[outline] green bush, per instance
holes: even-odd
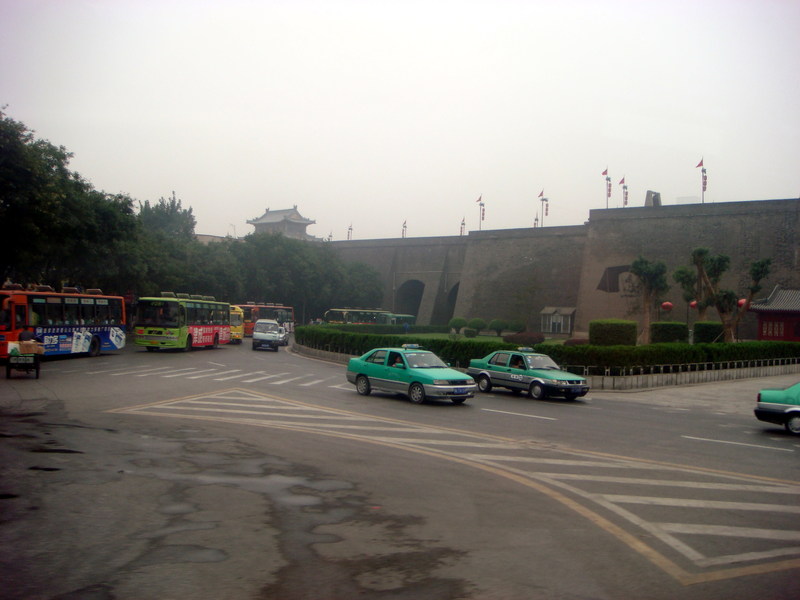
[[[503,337],[503,341],[508,343],[518,345],[516,346],[531,347],[540,344],[545,341],[545,337],[542,333],[534,332],[520,332],[518,333],[510,334]]]
[[[589,325],[589,335],[590,345],[606,346],[623,345],[628,345],[635,346],[637,337],[637,322],[618,319],[604,319],[591,321]]]
[[[497,333],[497,336],[500,337],[503,331],[508,327],[508,323],[502,319],[494,319],[489,322],[488,329]]]
[[[684,343],[688,342],[688,327],[685,323],[671,322],[653,322],[650,327],[651,343],[665,343],[680,342]]]
[[[479,334],[483,330],[487,328],[487,324],[486,321],[480,318],[474,318],[470,319],[467,325],[470,328],[475,330]]]
[[[510,320],[508,324],[508,330],[516,333],[524,331],[526,328],[525,322],[518,320]]]
[[[694,343],[704,343],[723,342],[723,325],[721,322],[705,321],[701,321],[694,324],[694,335],[693,339]]]
[[[467,326],[467,319],[460,317],[454,317],[448,322],[448,327],[455,330],[459,334],[463,328]]]
[[[463,332],[464,336],[468,338],[473,338],[477,337],[478,333],[477,329],[471,328],[465,328]]]

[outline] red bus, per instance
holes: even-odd
[[[0,290],[0,359],[7,359],[10,352],[19,351],[18,336],[27,327],[31,329],[35,337],[43,343],[45,356],[74,354],[96,356],[102,351],[117,350],[123,348],[126,342],[126,319],[124,298],[120,296],[107,296],[98,289],[90,289],[83,293],[76,288],[64,287],[61,292],[56,292],[49,286],[36,286],[36,291],[24,290],[20,284],[10,284]]]
[[[140,298],[138,302],[134,326],[136,336],[135,343],[146,348],[150,352],[160,349],[180,349],[187,351],[200,347],[216,348],[220,344],[230,343],[231,336],[230,317],[230,304],[223,302],[218,302],[212,296],[192,295],[184,293],[162,292],[160,297]]]
[[[270,303],[258,304],[254,302],[247,302],[249,303],[237,305],[244,311],[244,335],[251,338],[255,322],[259,319],[271,319],[276,321],[283,326],[289,332],[293,331],[295,319],[293,307]]]

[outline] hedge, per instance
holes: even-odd
[[[634,321],[630,321],[618,319],[603,319],[591,321],[589,325],[589,334],[590,344],[595,345],[607,346],[620,345],[628,345],[635,346],[637,338],[637,323]]]
[[[573,345],[538,344],[533,347],[535,351],[548,354],[559,364],[572,367],[596,367],[606,369],[626,369],[659,365],[697,365],[767,359],[800,359],[800,342],[761,341],[757,342],[723,343],[662,343],[639,346],[624,345],[602,346],[589,344]],[[366,333],[352,333],[328,326],[298,326],[295,332],[295,340],[299,344],[319,349],[357,356],[361,355],[376,347],[398,347],[405,343],[415,343],[435,353],[445,361],[457,367],[466,367],[470,359],[483,357],[496,350],[515,350],[519,345],[500,341],[432,339],[410,335],[397,336]]]

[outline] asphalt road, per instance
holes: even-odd
[[[582,401],[535,401],[501,391],[479,396],[460,406],[439,402],[416,405],[392,395],[359,396],[344,379],[344,367],[286,353],[252,352],[248,344],[188,353],[148,353],[131,346],[117,354],[45,362],[40,379],[0,380],[0,509],[0,598],[161,599],[497,599],[728,599],[800,597],[800,464],[800,439],[754,419],[752,413],[757,389],[792,384],[800,375],[641,392],[591,393]]]

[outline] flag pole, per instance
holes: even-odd
[[[611,193],[611,179],[608,173],[608,167],[601,173],[605,177],[606,199],[606,209],[610,208],[609,207],[609,201]]]
[[[701,158],[701,160],[696,166],[696,168],[701,168],[701,204],[704,204],[704,197],[707,186],[707,172],[704,166],[704,158]]]
[[[482,200],[482,194],[481,194],[476,202],[478,203],[479,207],[479,231],[482,230],[482,220],[483,222],[485,216],[484,203]]]

